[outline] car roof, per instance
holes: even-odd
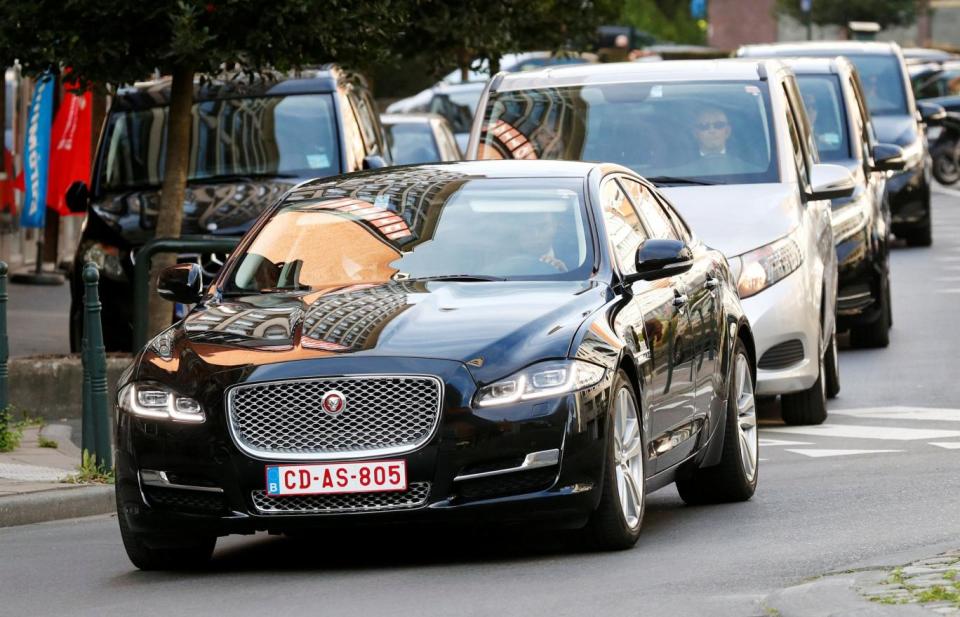
[[[865,41],[812,41],[810,42],[794,42],[767,44],[745,45],[740,47],[737,53],[742,57],[782,56],[789,55],[847,55],[851,54],[866,55],[886,55],[895,54],[899,46],[893,42]]]
[[[498,74],[493,80],[491,89],[496,91],[526,89],[550,86],[579,85],[595,83],[627,83],[639,81],[707,81],[758,80],[783,66],[774,59],[743,59],[699,60],[683,60],[645,63],[630,62],[550,67],[538,70],[512,74]]]
[[[221,78],[209,79],[196,79],[194,83],[194,102],[239,97],[334,93],[338,86],[347,83],[366,88],[366,82],[361,76],[344,71],[335,66],[329,66],[322,69],[306,69],[293,74],[269,71],[253,74],[238,73]],[[168,75],[158,79],[142,82],[120,88],[117,93],[111,106],[111,111],[122,111],[148,108],[168,105],[172,78]]]
[[[420,112],[412,112],[410,113],[386,113],[380,114],[381,121],[384,125],[405,124],[428,124],[432,122],[442,122],[446,121],[444,117],[436,113]]]
[[[359,178],[367,178],[379,185],[392,182],[400,184],[409,183],[412,176],[419,175],[422,170],[430,171],[431,177],[453,179],[459,175],[464,179],[553,178],[586,178],[592,170],[599,168],[609,171],[616,171],[635,174],[626,168],[618,165],[591,162],[544,160],[477,160],[395,166],[332,177],[316,178],[300,184],[291,191],[295,192],[308,191],[319,186]]]
[[[792,70],[795,74],[840,74],[853,68],[852,63],[843,56],[829,57],[799,57],[781,58],[781,61]]]

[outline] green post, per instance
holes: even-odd
[[[91,375],[92,365],[90,357],[90,347],[88,343],[88,338],[89,329],[87,313],[84,309],[81,348],[82,374],[83,378],[82,389],[82,414],[81,437],[81,448],[82,452],[96,453],[96,423],[91,398]]]
[[[100,314],[101,306],[98,295],[99,272],[95,264],[89,263],[84,266],[82,275],[85,287],[84,303],[85,307],[85,340],[87,344],[86,354],[89,377],[89,396],[90,410],[89,415],[92,421],[94,449],[98,466],[106,472],[112,468],[112,456],[108,408],[106,361]]]
[[[7,279],[8,267],[5,262],[0,261],[0,412],[3,412],[8,406],[8,358],[9,352],[7,331],[6,312],[8,295],[7,294]]]

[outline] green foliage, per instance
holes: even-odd
[[[918,601],[922,603],[935,602],[951,602],[960,608],[960,592],[940,585],[935,585],[918,593],[916,597]]]
[[[19,445],[23,433],[21,425],[12,421],[12,408],[9,407],[0,411],[0,452],[8,452],[16,449]]]
[[[64,483],[81,484],[95,483],[104,484],[111,484],[115,482],[115,476],[113,471],[106,471],[104,465],[98,463],[96,455],[84,449],[82,456],[81,464],[77,467],[77,473],[71,475],[63,480]]]
[[[42,435],[38,435],[38,446],[41,448],[49,448],[54,449],[58,448],[58,443],[56,440],[50,439]]]
[[[659,40],[690,44],[704,44],[706,40],[706,31],[702,24],[690,15],[690,0],[624,0],[620,22],[650,34]]]
[[[818,25],[837,25],[845,27],[849,21],[871,21],[879,23],[882,28],[893,26],[905,26],[914,23],[916,16],[916,0],[844,0],[842,1],[814,1],[812,7],[811,20]],[[777,12],[785,13],[802,22],[807,18],[801,11],[799,0],[777,0]]]

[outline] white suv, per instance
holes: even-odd
[[[467,159],[520,158],[599,160],[624,164],[659,185],[697,234],[728,257],[756,339],[758,396],[781,395],[783,419],[790,424],[822,423],[826,416],[826,399],[839,390],[835,319],[837,267],[831,224],[830,198],[848,196],[855,190],[852,175],[842,167],[820,163],[816,145],[793,73],[777,60],[720,60],[612,64],[556,68],[492,78],[481,98],[467,151]]]

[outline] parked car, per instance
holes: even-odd
[[[913,90],[916,100],[922,100],[932,99],[939,97],[960,95],[960,60],[941,63],[917,65],[908,67]]]
[[[380,118],[385,130],[388,148],[394,164],[415,164],[433,162],[459,161],[462,157],[449,124],[444,117],[437,114],[382,114]]]
[[[520,72],[539,69],[551,66],[591,63],[597,63],[599,60],[597,55],[589,52],[569,52],[558,54],[548,51],[535,51],[504,54],[500,60],[500,70],[507,72]],[[474,62],[475,67],[468,71],[466,81],[459,69],[451,71],[441,81],[448,84],[458,84],[468,82],[475,82],[484,83],[490,78],[490,71],[487,61]]]
[[[387,114],[433,113],[444,117],[449,123],[454,133],[457,144],[461,152],[465,151],[477,103],[484,88],[484,82],[477,82],[458,84],[441,83],[416,95],[396,102],[388,106],[386,110]]]
[[[902,53],[906,64],[909,66],[917,64],[936,63],[959,59],[957,54],[937,49],[927,48],[907,47],[902,49]]]
[[[743,57],[801,57],[814,56],[825,57],[846,56],[856,66],[867,97],[868,107],[879,141],[897,145],[904,149],[906,164],[904,169],[889,176],[886,187],[892,218],[892,232],[912,246],[929,246],[932,242],[932,229],[930,199],[931,165],[925,133],[926,124],[936,123],[944,113],[940,107],[915,101],[901,51],[897,43],[850,41],[829,41],[831,42],[789,43],[742,46],[737,53]]]
[[[790,424],[820,423],[826,418],[826,399],[840,390],[835,330],[837,267],[828,199],[852,195],[854,180],[843,167],[819,163],[814,139],[793,74],[778,61],[721,60],[610,64],[495,77],[481,100],[482,116],[475,125],[466,158],[525,158],[603,160],[623,164],[656,183],[708,245],[721,250],[729,259],[755,336],[758,356],[757,395],[781,395],[783,419]]]
[[[889,329],[892,322],[888,237],[890,221],[889,209],[884,200],[886,173],[900,171],[905,164],[904,153],[898,145],[877,143],[861,83],[855,68],[848,59],[838,58],[784,59],[785,63],[795,74],[822,161],[845,166],[854,178],[856,187],[852,196],[832,200],[832,224],[837,253],[838,270],[837,326],[839,331],[849,331],[852,345],[856,347],[886,347],[889,342]]]
[[[390,160],[377,110],[363,78],[333,67],[328,70],[305,72],[295,79],[276,74],[269,79],[198,82],[195,88],[188,184],[183,206],[182,234],[242,235],[264,210],[300,180],[383,166]],[[82,336],[82,266],[91,260],[99,266],[104,337],[107,350],[131,350],[134,260],[138,248],[154,237],[163,172],[170,80],[166,78],[121,90],[113,100],[95,158],[90,188],[78,182],[67,194],[69,208],[87,213],[76,252],[71,277],[70,348],[77,352]],[[195,255],[183,257],[201,262],[208,276],[215,274],[224,256]]]
[[[628,548],[638,539],[648,493],[675,481],[687,503],[748,500],[756,488],[758,473],[753,336],[724,256],[704,246],[650,184],[621,166],[572,162],[473,162],[400,167],[302,183],[259,219],[211,286],[195,264],[180,264],[161,273],[161,295],[197,306],[186,318],[142,349],[119,384],[116,458],[118,517],[123,541],[132,563],[145,569],[195,566],[209,557],[218,535],[259,531],[283,532],[358,523],[430,521],[548,522],[583,527],[602,548]]]

